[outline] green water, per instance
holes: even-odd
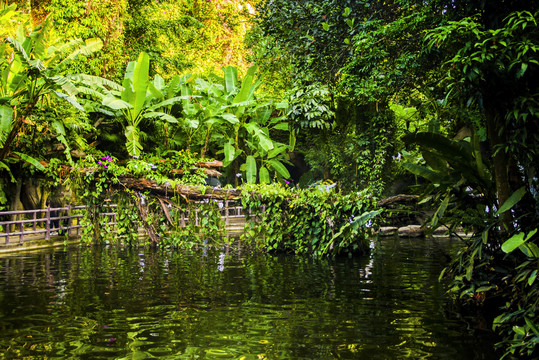
[[[478,329],[448,313],[444,287],[437,280],[447,254],[455,251],[457,243],[447,240],[405,240],[391,239],[375,244],[371,255],[350,259],[324,260],[301,257],[254,254],[241,249],[223,249],[192,251],[176,251],[100,248],[68,248],[0,258],[0,357],[18,359],[406,359],[495,359],[488,331]]]

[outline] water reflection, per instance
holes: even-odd
[[[75,248],[0,258],[0,355],[7,358],[28,358],[133,359],[384,359],[492,359],[491,342],[480,332],[467,330],[463,324],[446,318],[444,288],[437,280],[446,253],[454,251],[454,244],[446,240],[393,240],[375,244],[370,255],[351,259],[324,260],[289,256],[269,256],[226,248],[214,250],[205,247],[204,252],[142,251],[137,249]]]

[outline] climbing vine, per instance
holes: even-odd
[[[87,207],[82,222],[82,241],[86,243],[107,243],[116,242],[120,244],[133,245],[139,244],[139,229],[143,228],[149,236],[143,241],[162,246],[178,246],[183,244],[196,242],[195,238],[216,239],[223,229],[218,211],[218,204],[212,202],[196,204],[174,193],[175,184],[191,185],[205,187],[203,170],[197,167],[199,161],[189,153],[181,152],[172,152],[160,159],[151,156],[122,162],[108,155],[101,154],[87,157],[78,163],[71,175],[72,182],[75,186],[79,201]],[[158,184],[165,184],[172,190],[163,196],[155,196],[144,190],[137,191],[126,187],[120,179],[135,178],[145,181],[153,180]]]
[[[331,254],[352,253],[363,252],[368,248],[367,239],[372,233],[374,218],[382,212],[376,209],[375,199],[371,198],[366,191],[344,194],[335,189],[335,184],[319,184],[306,189],[287,187],[276,183],[269,185],[245,186],[243,190],[242,201],[243,208],[250,213],[243,238],[248,240],[268,251],[284,251],[298,253],[309,253],[320,256]]]
[[[103,49],[98,53],[82,57],[69,65],[72,73],[85,73],[114,79],[119,78],[129,54],[126,50],[124,44],[124,28],[123,23],[127,15],[127,0],[116,1],[112,0],[72,1],[51,0],[46,9],[48,14],[53,20],[57,30],[65,39],[80,38],[84,40],[92,38],[100,38],[103,42]]]

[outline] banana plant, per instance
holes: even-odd
[[[149,57],[147,53],[141,52],[136,61],[128,62],[120,92],[116,91],[111,91],[103,97],[102,105],[114,111],[119,111],[120,115],[124,120],[125,135],[126,139],[126,147],[130,156],[140,156],[143,149],[141,141],[141,133],[140,126],[142,121],[151,120],[157,120],[174,124],[178,122],[177,118],[160,109],[168,108],[173,104],[183,100],[181,96],[169,96],[175,94],[172,90],[175,86],[168,89],[163,85],[163,79],[159,77],[154,78],[152,83],[149,79]]]
[[[7,37],[0,47],[0,53],[4,55],[0,61],[0,166],[10,172],[7,162],[15,162],[22,160],[41,170],[45,168],[30,154],[26,154],[15,151],[13,143],[23,130],[37,125],[29,119],[41,102],[50,98],[56,98],[66,101],[80,111],[85,111],[76,98],[79,91],[75,83],[69,77],[62,74],[67,64],[81,55],[88,55],[102,48],[102,42],[98,39],[91,39],[84,41],[77,39],[72,39],[66,42],[60,41],[51,41],[50,35],[51,22],[47,18],[43,24],[26,35],[24,28],[20,28],[16,38]],[[57,133],[57,138],[67,149],[66,154],[69,154],[69,144],[65,135],[65,129],[60,119],[53,123],[52,130]]]
[[[262,83],[256,76],[257,67],[249,68],[240,85],[237,74],[237,70],[233,67],[224,68],[224,90],[223,95],[224,111],[217,119],[222,125],[225,142],[223,146],[224,160],[224,166],[232,165],[235,173],[245,171],[247,183],[255,183],[257,179],[261,182],[270,182],[270,170],[284,178],[289,178],[290,174],[283,163],[288,162],[287,155],[287,150],[293,148],[293,141],[288,145],[279,143],[271,139],[269,130],[281,130],[288,131],[288,126],[283,117],[272,117],[275,111],[285,108],[270,101],[258,100],[256,92]]]
[[[433,191],[436,196],[443,197],[441,204],[432,218],[431,226],[435,227],[449,206],[452,197],[457,193],[469,197],[469,201],[465,202],[471,205],[471,199],[481,199],[481,203],[491,208],[497,205],[494,184],[487,164],[481,154],[478,135],[474,133],[468,142],[464,140],[458,141],[449,139],[441,134],[426,132],[405,135],[403,139],[406,143],[419,145],[425,164],[411,163],[403,163],[403,167],[415,175],[423,177],[432,184],[432,188],[427,188],[427,192]]]

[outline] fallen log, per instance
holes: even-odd
[[[205,175],[213,177],[218,177],[222,175],[218,170],[204,168],[200,170],[205,174]],[[180,169],[172,169],[171,172],[172,175],[182,175],[184,174],[184,170]],[[199,168],[195,168],[190,170],[193,172],[197,170]]]
[[[229,189],[215,188],[204,186],[197,186],[178,184],[174,187],[169,183],[160,184],[153,180],[143,178],[123,177],[119,177],[119,185],[132,190],[141,191],[149,191],[151,194],[163,196],[168,196],[179,195],[190,200],[214,199],[221,200],[231,200],[238,199],[241,195],[241,191],[236,189]]]

